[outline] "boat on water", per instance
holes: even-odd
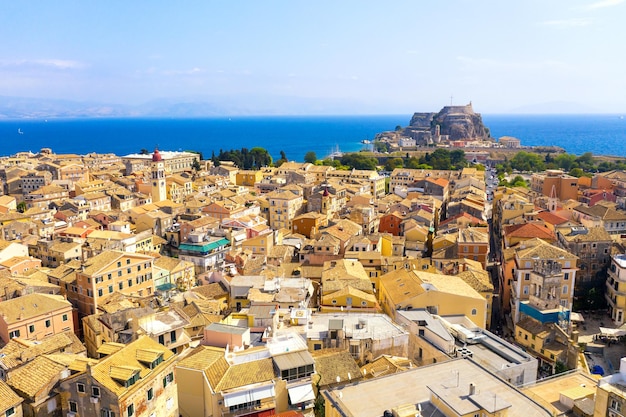
[[[18,128],[18,134],[22,135],[25,133],[20,129],[22,128]]]
[[[369,144],[373,143],[369,140],[365,139],[366,140],[362,140],[361,143],[364,144]]]
[[[340,158],[343,156],[343,152],[341,152],[338,145],[335,145],[335,146],[326,157],[326,159],[333,159]]]

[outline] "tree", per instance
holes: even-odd
[[[19,213],[24,213],[27,209],[27,204],[23,201],[22,201],[17,204],[16,209]]]
[[[402,168],[403,166],[403,162],[402,158],[390,158],[386,161],[384,169],[387,171],[392,171],[396,168]]]
[[[310,163],[314,164],[317,160],[317,156],[315,152],[313,151],[309,151],[305,154],[304,159],[304,161]]]
[[[341,159],[341,165],[347,166],[351,169],[366,170],[376,170],[378,162],[378,160],[374,158],[365,156],[358,153],[351,153],[344,155]]]
[[[143,148],[140,150],[140,154],[143,155],[148,155],[150,153],[147,149]]]
[[[194,159],[194,160],[192,164],[192,168],[197,172],[201,170],[201,166],[198,160],[199,159]]]
[[[274,165],[277,167],[281,166],[283,163],[288,162],[288,160],[284,151],[282,149],[280,152],[280,158],[277,160],[276,160]]]

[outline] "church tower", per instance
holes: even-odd
[[[151,171],[151,181],[152,185],[151,190],[152,201],[155,202],[163,201],[167,199],[166,184],[164,163],[158,149],[155,150],[152,156]]]
[[[555,213],[557,211],[559,198],[558,200],[555,186],[553,185],[552,187],[550,196],[548,200],[548,208],[551,213]]]

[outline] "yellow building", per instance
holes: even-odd
[[[250,187],[254,187],[256,183],[260,182],[263,178],[264,173],[260,170],[242,170],[236,173],[236,185]]]
[[[350,309],[365,312],[378,312],[378,307],[377,300],[373,293],[372,283],[362,264],[354,260],[344,260],[328,261],[324,262],[321,279],[322,288],[321,307],[321,311],[326,312],[339,311],[345,309]]]
[[[299,215],[303,206],[303,196],[287,191],[277,191],[272,193],[268,194],[269,208],[269,224],[275,231],[281,228],[292,229],[292,220],[298,215]]]
[[[462,279],[456,276],[438,274],[415,270],[398,269],[380,277],[379,302],[384,312],[395,319],[397,310],[425,309],[431,313],[442,316],[453,315],[463,315],[469,318],[474,324],[484,329],[486,325],[486,319],[487,303],[486,299]]]
[[[544,324],[529,317],[526,317],[515,324],[515,340],[518,345],[522,346],[528,351],[538,358],[540,364],[548,365],[554,370],[558,361],[564,364],[567,364],[568,336],[559,327],[552,323]]]

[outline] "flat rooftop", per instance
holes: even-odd
[[[536,417],[547,417],[552,415],[551,411],[536,402],[529,397],[500,379],[470,359],[457,359],[449,361],[430,365],[417,368],[375,379],[367,380],[337,387],[323,392],[345,416],[372,417],[381,417],[385,410],[408,404],[425,404],[432,406],[430,399],[431,392],[427,386],[444,388],[467,387],[468,393],[470,384],[476,386],[476,394],[496,396],[502,401],[510,405],[508,415],[513,416]]]
[[[390,318],[384,314],[335,313],[315,314],[310,317],[310,326],[306,331],[307,339],[319,340],[326,337],[329,330],[329,326],[331,321],[335,324],[341,323],[341,327],[345,332],[346,336],[358,340],[366,339],[381,340],[408,334],[403,328],[392,322]],[[362,327],[360,323],[364,324]]]

